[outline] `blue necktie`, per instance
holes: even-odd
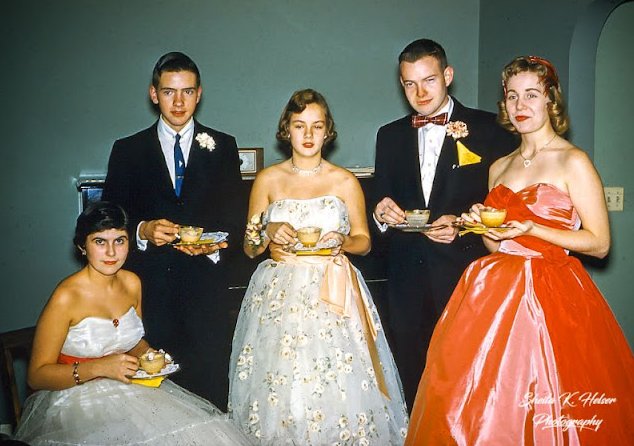
[[[175,171],[175,192],[178,197],[180,194],[185,172],[185,163],[183,154],[179,142],[182,135],[176,134],[175,139],[174,151]]]

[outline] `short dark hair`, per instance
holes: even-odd
[[[436,42],[430,39],[418,39],[407,45],[400,54],[398,59],[399,63],[404,62],[413,63],[427,56],[435,58],[439,61],[441,70],[444,71],[448,64],[446,54],[442,46]]]
[[[196,87],[200,86],[200,73],[198,68],[194,61],[182,52],[169,52],[160,57],[153,70],[152,79],[152,85],[156,88],[158,88],[161,75],[165,72],[169,72],[190,71],[196,75]]]
[[[129,222],[127,214],[121,206],[107,201],[100,201],[89,205],[79,216],[77,220],[73,242],[76,246],[85,247],[88,236],[93,233],[111,229],[124,230],[129,233],[128,226]]]
[[[291,115],[297,113],[302,113],[309,104],[315,103],[323,108],[326,120],[326,138],[323,145],[327,145],[337,137],[334,121],[328,105],[323,95],[316,91],[311,89],[305,89],[294,92],[284,109],[281,115],[278,125],[278,131],[276,134],[277,139],[284,142],[290,142],[290,123]]]

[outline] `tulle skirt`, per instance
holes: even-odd
[[[349,318],[332,312],[319,296],[325,270],[325,265],[296,265],[268,260],[261,263],[253,276],[242,304],[235,333],[230,368],[230,414],[243,431],[259,444],[276,445],[399,445],[404,441],[408,419],[397,370],[380,324],[379,318],[369,292],[358,270],[354,271],[366,305],[379,330],[374,341],[389,398],[380,391],[360,319],[359,307],[355,305]]]
[[[168,380],[163,381],[159,389],[107,379],[99,379],[61,391],[38,391],[27,399],[21,423],[14,437],[31,445],[171,445],[210,445],[233,446],[250,444],[249,440],[239,432],[227,417],[209,402],[191,393]]]

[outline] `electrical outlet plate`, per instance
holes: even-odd
[[[604,190],[608,211],[623,211],[624,201],[624,187],[605,187]]]

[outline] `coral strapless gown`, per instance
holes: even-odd
[[[579,261],[561,248],[534,237],[523,236],[501,243],[499,251],[473,262],[463,274],[434,332],[428,352],[427,363],[416,397],[406,444],[411,445],[619,445],[634,444],[634,356],[609,307]],[[551,184],[535,184],[515,193],[501,184],[491,191],[484,204],[508,210],[508,219],[523,221],[527,219],[555,228],[573,230],[578,228],[578,216],[569,197]]]

